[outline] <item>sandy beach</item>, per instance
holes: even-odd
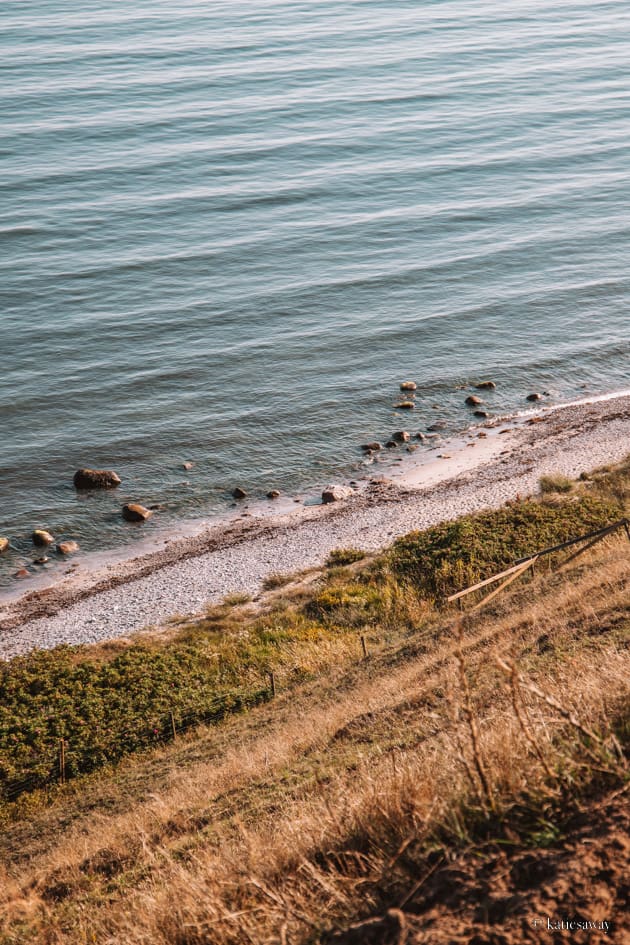
[[[624,394],[544,410],[470,433],[459,441],[437,443],[432,452],[401,454],[400,461],[374,465],[349,498],[330,505],[286,506],[276,515],[260,515],[246,508],[230,520],[183,537],[163,536],[157,548],[91,569],[78,568],[55,584],[5,601],[0,607],[0,657],[8,659],[36,648],[48,648],[61,644],[91,643],[128,636],[149,627],[157,628],[177,616],[195,615],[233,593],[259,594],[264,578],[273,573],[288,573],[321,565],[331,550],[350,546],[374,552],[404,534],[468,512],[501,505],[512,499],[536,493],[541,475],[556,473],[574,477],[585,471],[621,460],[630,450],[630,394]]]

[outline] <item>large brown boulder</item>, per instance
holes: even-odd
[[[79,550],[79,545],[76,541],[72,540],[67,540],[58,543],[56,547],[57,552],[63,555],[69,555],[74,553]]]
[[[397,431],[392,434],[392,439],[400,443],[409,442],[410,438],[409,432],[405,431]]]
[[[43,529],[35,529],[32,534],[32,542],[37,546],[43,547],[53,543],[54,539],[50,532]]]
[[[75,488],[80,489],[105,488],[111,488],[115,487],[121,483],[121,479],[114,471],[108,470],[98,470],[86,468],[82,468],[75,473],[73,481]]]
[[[474,395],[469,395],[465,401],[466,405],[471,406],[478,406],[483,404],[482,399]]]
[[[486,380],[478,383],[474,385],[476,389],[485,390],[492,390],[496,389],[496,383],[490,380]]]
[[[131,522],[141,522],[145,521],[152,516],[153,512],[140,504],[130,503],[123,506],[122,513],[124,520]]]

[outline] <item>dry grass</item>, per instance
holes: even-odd
[[[512,591],[488,612],[466,618],[460,630],[452,618],[421,619],[421,628],[403,635],[362,662],[351,653],[331,670],[331,654],[320,655],[323,677],[279,695],[277,701],[128,765],[108,780],[69,789],[53,806],[9,827],[3,846],[14,848],[0,891],[2,941],[9,943],[109,943],[115,945],[179,945],[316,942],[348,922],[402,904],[420,878],[453,849],[494,839],[523,845],[553,842],[563,828],[563,818],[580,803],[581,796],[622,782],[627,775],[619,744],[628,733],[629,659],[628,555],[626,538],[606,541],[572,570],[536,577],[535,582]]]
[[[561,493],[568,493],[573,490],[575,483],[569,478],[560,474],[550,474],[540,478],[539,483],[541,493],[546,494]]]

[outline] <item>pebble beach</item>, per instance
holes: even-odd
[[[620,461],[630,450],[630,394],[626,393],[539,412],[538,416],[521,417],[487,429],[485,437],[436,447],[433,458],[420,462],[413,455],[365,478],[348,498],[330,505],[300,506],[269,517],[247,511],[238,518],[211,526],[193,535],[164,537],[160,549],[68,575],[55,584],[6,601],[0,605],[0,658],[9,659],[37,648],[49,648],[62,644],[87,644],[131,636],[143,630],[160,628],[175,618],[198,614],[232,594],[259,595],[265,578],[321,566],[332,549],[351,547],[377,552],[402,535],[468,513],[497,506],[538,492],[540,476],[554,474],[576,477],[583,472]]]

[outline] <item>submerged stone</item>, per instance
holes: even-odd
[[[124,520],[131,522],[141,522],[145,521],[152,516],[153,512],[147,508],[137,503],[130,503],[123,506],[122,513]]]
[[[113,470],[98,470],[87,468],[82,468],[75,473],[73,481],[75,488],[80,489],[103,488],[111,488],[115,487],[121,483],[120,477]]]

